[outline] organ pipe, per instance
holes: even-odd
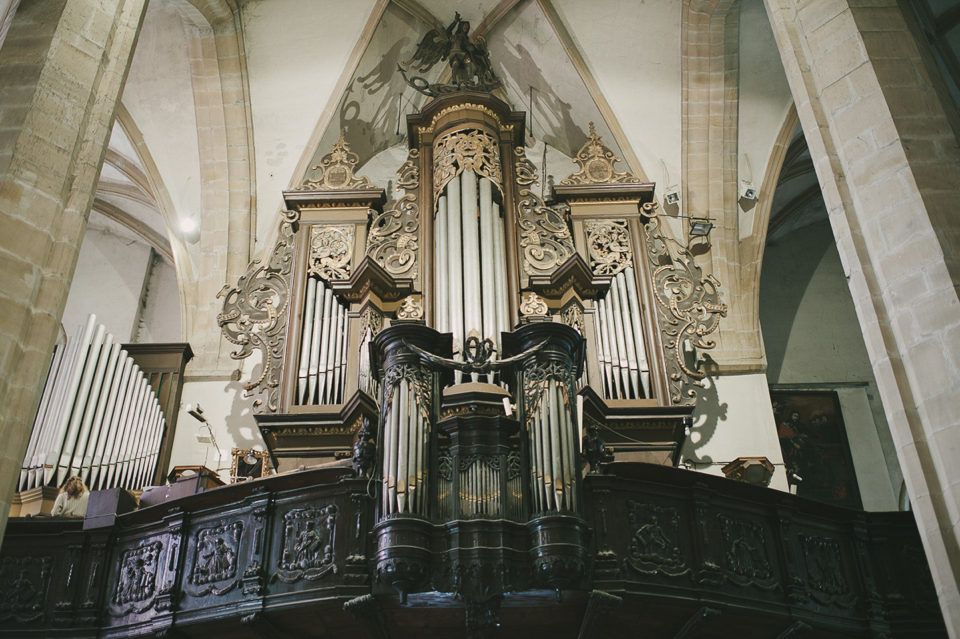
[[[603,372],[602,384],[605,399],[635,399],[649,397],[649,368],[644,346],[638,292],[633,269],[628,267],[613,277],[609,292],[597,301],[595,317],[597,327],[596,334],[598,356]]]
[[[299,353],[300,360],[297,370],[296,403],[300,405],[315,405],[335,404],[343,402],[347,354],[348,305],[332,292],[323,281],[311,276],[307,280]],[[362,346],[367,345],[372,335],[368,334],[363,337]],[[372,383],[367,370],[367,391]]]
[[[147,379],[106,329],[91,314],[66,345],[56,348],[22,466],[19,487],[20,491],[47,485],[61,485],[70,475],[78,475],[93,489],[119,487],[142,489],[152,476],[165,425],[156,397]]]

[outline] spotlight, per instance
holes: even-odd
[[[691,224],[689,234],[692,237],[705,237],[709,235],[714,226],[708,218],[691,218]]]
[[[752,182],[748,180],[741,180],[740,193],[741,198],[751,200],[755,200],[757,196],[757,191]]]
[[[668,187],[665,191],[665,203],[670,204],[676,204],[680,201],[680,197],[679,190],[677,185],[673,185]]]

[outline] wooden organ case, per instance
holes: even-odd
[[[373,546],[375,585],[406,596],[423,591],[453,592],[467,602],[468,625],[495,619],[505,593],[540,588],[561,591],[578,587],[586,577],[588,527],[582,516],[581,481],[588,461],[593,471],[612,458],[676,466],[696,395],[690,390],[702,376],[688,359],[691,349],[711,347],[706,338],[726,309],[718,303],[715,282],[703,279],[684,248],[671,248],[661,234],[653,187],[615,169],[617,159],[594,132],[575,160],[581,169],[558,184],[548,205],[539,194],[537,170],[524,154],[524,117],[490,93],[462,90],[438,96],[408,120],[409,155],[397,174],[397,196],[388,204],[383,190],[353,173],[359,162],[343,136],[298,190],[283,193],[287,208],[276,248],[267,264],[254,264],[236,288],[226,290],[221,326],[242,357],[261,350],[262,372],[249,389],[260,388],[256,419],[275,463],[318,463],[352,455],[356,470],[376,487]]]

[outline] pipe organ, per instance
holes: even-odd
[[[376,510],[372,546],[378,587],[406,595],[423,590],[454,592],[475,604],[475,615],[498,606],[505,593],[536,587],[560,591],[577,586],[586,574],[587,523],[581,518],[585,457],[605,448],[597,432],[614,445],[617,458],[675,465],[693,409],[694,388],[703,375],[686,357],[684,342],[703,349],[725,308],[717,301],[715,282],[702,276],[685,249],[671,244],[653,197],[653,187],[613,168],[618,160],[593,131],[574,161],[581,169],[556,185],[549,204],[536,193],[539,176],[524,151],[524,117],[487,92],[445,91],[408,119],[409,154],[397,175],[397,192],[388,204],[385,192],[353,173],[360,163],[343,136],[298,189],[283,193],[287,207],[277,245],[268,263],[255,263],[236,287],[225,289],[221,327],[242,358],[260,349],[263,370],[247,389],[262,394],[256,405],[258,424],[274,460],[328,460],[351,450],[358,474],[369,479]]]
[[[162,410],[148,379],[133,359],[96,320],[96,315],[91,315],[67,343],[56,348],[20,474],[19,490],[23,491],[43,486],[59,486],[70,476],[77,475],[93,490],[121,487],[135,490],[151,484],[166,425]]]

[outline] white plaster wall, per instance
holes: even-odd
[[[248,0],[240,6],[253,115],[257,178],[257,250],[277,223],[283,190],[291,186],[294,171],[341,75],[374,5],[374,0],[355,0],[347,5],[333,0]]]
[[[755,187],[764,189],[763,197],[772,197],[776,184],[762,185],[775,141],[793,102],[792,96],[769,21],[762,0],[742,0],[740,10],[740,66],[739,89],[738,167],[739,179],[751,180]],[[753,202],[746,201],[740,213],[739,234],[741,238],[750,235],[753,228],[755,207]]]
[[[554,5],[574,39],[618,120],[649,179],[658,183],[660,194],[667,185],[661,161],[666,164],[670,184],[679,184],[681,167],[681,106],[680,25],[682,4],[678,2],[633,2],[629,0],[602,2],[584,2],[580,0],[555,0]]]
[[[134,334],[136,315],[151,250],[128,230],[95,212],[91,212],[88,227],[83,239],[77,266],[62,319],[62,323],[68,335],[73,335],[77,326],[85,322],[88,315],[93,313],[118,342],[128,342]]]
[[[721,466],[739,457],[763,456],[776,466],[769,487],[786,491],[788,487],[766,378],[762,373],[708,377],[705,381],[707,386],[701,391],[691,435],[683,450],[682,461],[691,460],[694,470],[722,476]]]
[[[200,173],[198,140],[193,91],[182,18],[172,2],[162,0],[150,2],[122,96],[122,102],[129,112],[141,133],[179,216],[200,216]]]
[[[241,382],[213,381],[191,381],[187,379],[184,383],[177,431],[173,445],[169,472],[174,466],[201,464],[219,473],[222,480],[229,483],[230,479],[231,451],[234,447],[245,449],[256,447],[261,450],[266,449],[260,436],[252,412],[253,399],[244,398]],[[198,442],[196,435],[200,430],[200,423],[185,411],[187,406],[197,404],[201,406],[212,429],[217,446]]]
[[[145,343],[179,342],[183,340],[180,313],[180,299],[175,268],[171,263],[161,259],[154,266],[148,284],[145,307],[142,313],[138,341]]]

